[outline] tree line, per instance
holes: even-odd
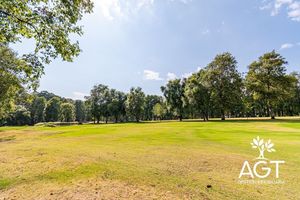
[[[46,92],[36,93],[39,83],[39,79],[44,72],[44,66],[60,56],[64,61],[72,61],[80,52],[79,44],[70,40],[70,34],[82,35],[82,27],[77,23],[82,19],[83,15],[92,12],[93,4],[91,0],[64,1],[55,1],[45,0],[41,5],[40,1],[5,0],[0,3],[0,17],[1,23],[0,30],[0,124],[14,125],[31,124],[47,121],[85,121],[104,122],[113,121],[117,122],[159,119],[168,119],[199,118],[206,120],[213,117],[219,117],[223,120],[227,117],[249,117],[266,116],[270,117],[300,115],[300,84],[299,72],[286,73],[286,66],[287,62],[281,55],[274,51],[266,53],[250,64],[247,74],[241,74],[237,69],[237,60],[229,53],[218,54],[212,62],[188,78],[171,80],[160,88],[164,96],[150,95],[145,95],[141,88],[132,88],[128,94],[110,88],[104,85],[97,85],[93,87],[89,96],[83,101],[76,101],[68,99]],[[9,45],[20,41],[24,38],[32,39],[35,43],[35,51],[20,56],[9,47]]]
[[[237,70],[237,62],[234,56],[229,53],[218,54],[208,65],[186,78],[180,79],[169,80],[166,85],[161,87],[163,96],[155,95],[146,95],[140,87],[132,88],[127,94],[123,92],[112,89],[105,85],[100,84],[93,87],[85,100],[75,100],[63,98],[46,91],[38,93],[29,93],[23,88],[18,91],[15,99],[10,108],[5,113],[3,109],[0,119],[2,124],[13,125],[35,124],[41,122],[58,122],[56,121],[69,122],[77,121],[80,123],[91,121],[95,123],[121,122],[147,120],[178,119],[180,121],[185,118],[202,118],[205,122],[211,118],[220,118],[224,121],[226,117],[270,117],[274,120],[276,116],[287,116],[300,115],[300,76],[298,72],[286,73],[286,60],[274,50],[263,55],[249,65],[249,69],[247,73],[243,75]]]

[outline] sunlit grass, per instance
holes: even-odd
[[[216,199],[297,199],[300,194],[300,148],[300,122],[295,119],[291,120],[281,119],[282,120],[268,121],[263,120],[243,121],[235,120],[223,122],[219,121],[203,122],[196,121],[178,122],[112,124],[68,126],[62,127],[0,127],[0,194],[18,187],[28,188],[33,184],[42,184],[33,193],[43,189],[43,183],[48,183],[54,185],[65,184],[88,179],[99,178],[105,180],[115,180],[141,186],[150,186],[162,191],[170,191],[180,197],[186,196],[197,199],[205,198]],[[251,160],[257,156],[257,152],[251,148],[250,141],[257,136],[267,139],[271,139],[275,146],[277,153],[267,154],[269,159],[283,159],[287,162],[280,171],[282,179],[287,183],[283,185],[241,185],[237,183],[238,175],[244,160]],[[213,187],[207,190],[207,185],[211,185]],[[23,192],[19,190],[15,192]]]

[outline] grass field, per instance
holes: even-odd
[[[179,122],[142,123],[87,125],[59,127],[0,127],[0,199],[231,199],[300,199],[300,121],[295,119],[270,121],[261,120],[243,121],[242,120],[201,122],[193,121]],[[285,164],[280,167],[280,179],[285,181],[285,184],[274,184],[252,185],[238,184],[238,175],[245,160],[253,161],[258,155],[257,150],[251,148],[250,142],[257,136],[266,139],[271,139],[275,146],[276,152],[266,154],[269,159],[285,160]]]

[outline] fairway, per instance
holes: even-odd
[[[196,121],[176,122],[160,122],[88,125],[82,125],[58,127],[0,127],[0,199],[118,199],[300,199],[300,120],[277,120],[273,121],[261,120],[245,121],[232,120],[223,122],[219,121],[201,122]],[[280,178],[285,184],[238,184],[238,178],[242,165],[245,160],[251,161],[258,156],[257,150],[251,148],[252,139],[258,136],[265,139],[271,139],[275,146],[276,152],[265,154],[270,159],[285,160],[285,164],[280,167]]]

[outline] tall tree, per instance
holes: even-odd
[[[286,97],[290,96],[290,89],[293,83],[292,79],[286,74],[286,68],[285,66],[287,63],[283,57],[279,54],[273,51],[262,55],[264,56],[259,57],[258,61],[253,62],[249,67],[249,71],[246,77],[246,81],[247,89],[251,94],[254,100],[263,102],[267,109],[266,110],[268,116],[271,116],[272,119],[275,119],[275,109],[281,101],[283,101]]]
[[[219,111],[222,120],[225,120],[225,113],[232,111],[236,107],[241,104],[242,100],[242,79],[240,74],[237,70],[237,62],[235,58],[230,54],[229,52],[217,55],[211,63],[205,68],[206,72],[206,76],[205,78],[208,82],[211,93],[212,100],[214,101],[215,108]]]
[[[163,100],[161,96],[155,95],[146,95],[145,100],[145,105],[144,112],[145,120],[152,120],[153,118],[153,108],[157,103],[161,103]]]
[[[53,97],[48,101],[47,106],[45,112],[45,120],[48,122],[55,122],[59,120],[60,106],[61,103],[60,98],[56,97]]]
[[[99,85],[95,85],[91,91],[89,96],[88,99],[91,103],[91,112],[94,118],[95,121],[96,119],[98,124],[99,123],[101,116],[105,117],[107,122],[107,118],[109,117],[109,113],[108,106],[111,100],[110,95],[110,91],[108,87],[108,86],[100,84]]]
[[[73,104],[69,103],[63,103],[61,104],[60,113],[60,120],[63,122],[73,122],[75,119],[75,106]]]
[[[139,122],[142,116],[144,109],[145,98],[145,94],[144,93],[140,87],[136,87],[138,88],[132,88],[127,96],[126,105],[126,110],[129,115],[130,116],[134,118],[135,118],[136,122]]]
[[[40,123],[38,122],[43,122],[45,118],[44,118],[45,116],[46,100],[44,97],[35,97],[32,103],[31,107],[30,112],[32,123],[33,124]]]
[[[86,114],[86,110],[84,102],[81,100],[76,100],[75,103],[75,115],[76,121],[79,121],[77,122],[82,123],[84,121],[85,121]]]
[[[117,122],[120,120],[120,117],[126,114],[125,107],[126,95],[122,92],[114,90],[116,89],[112,89],[111,88],[110,93],[111,100],[108,106],[108,109],[110,113],[110,117],[111,115],[114,119],[116,123]]]
[[[161,89],[168,105],[174,114],[178,117],[181,122],[183,118],[184,105],[183,101],[184,97],[184,86],[179,78],[174,80],[170,80],[167,84],[166,86],[162,86]]]
[[[192,107],[194,109],[201,114],[204,120],[204,121],[208,121],[209,116],[210,104],[210,92],[207,81],[205,79],[206,71],[202,69],[198,72],[193,74],[187,79],[185,87],[185,95],[188,102]]]

